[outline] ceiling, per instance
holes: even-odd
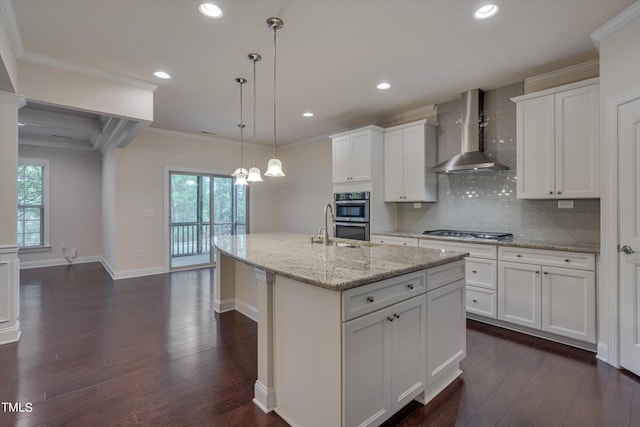
[[[246,133],[252,140],[252,65],[246,54],[257,52],[264,57],[257,65],[257,143],[273,144],[273,35],[265,19],[278,15],[285,25],[277,34],[277,132],[279,145],[310,139],[370,123],[387,116],[458,98],[461,92],[474,88],[489,90],[523,80],[524,78],[594,59],[599,56],[589,35],[632,4],[635,0],[495,0],[501,9],[496,17],[480,22],[471,17],[476,8],[488,2],[463,0],[213,0],[224,12],[222,19],[207,19],[198,13],[198,0],[10,0],[23,49],[17,57],[49,59],[156,84],[153,127],[196,134],[204,131],[229,139],[239,139],[239,94],[236,76],[249,79],[244,91]],[[82,125],[85,140],[97,126],[103,126],[108,117],[70,112]],[[26,110],[35,122],[48,109],[29,104]],[[161,80],[151,74],[160,69],[174,76],[169,80]],[[383,80],[391,83],[391,88],[382,92],[374,86]],[[307,110],[316,114],[309,119],[301,115]]]

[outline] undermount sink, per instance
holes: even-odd
[[[339,242],[333,241],[332,244],[339,247],[356,248],[362,247],[359,245],[351,243],[343,242]]]

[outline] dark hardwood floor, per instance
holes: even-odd
[[[0,426],[127,426],[131,425],[222,426],[287,426],[276,414],[265,415],[252,403],[253,387],[256,376],[256,324],[235,311],[217,316],[211,309],[213,270],[207,269],[113,281],[98,263],[71,266],[34,269],[21,271],[21,318],[23,335],[19,343],[0,346],[0,402],[31,402],[32,412],[14,413],[0,410]],[[640,383],[638,378],[596,360],[594,354],[543,340],[468,321],[468,356],[462,363],[464,375],[429,405],[411,404],[388,424],[410,426],[640,426]]]

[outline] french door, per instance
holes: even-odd
[[[170,172],[170,232],[170,269],[211,265],[215,262],[211,248],[211,237],[215,235],[244,234],[247,230],[247,186],[233,186],[233,178],[226,176],[177,172]]]

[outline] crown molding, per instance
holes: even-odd
[[[24,96],[11,93],[7,92],[0,92],[0,102],[5,103],[11,103],[17,105],[18,109],[26,105],[26,99]]]
[[[18,59],[72,72],[83,75],[110,81],[145,90],[154,91],[158,88],[158,85],[127,77],[84,66],[47,56],[26,51],[17,57]]]
[[[602,40],[603,40],[626,24],[640,15],[640,1],[637,1],[597,30],[591,34],[591,38],[598,51]]]
[[[9,36],[16,57],[24,53],[24,49],[21,36],[13,8],[10,0],[0,0],[0,11],[2,14]]]

